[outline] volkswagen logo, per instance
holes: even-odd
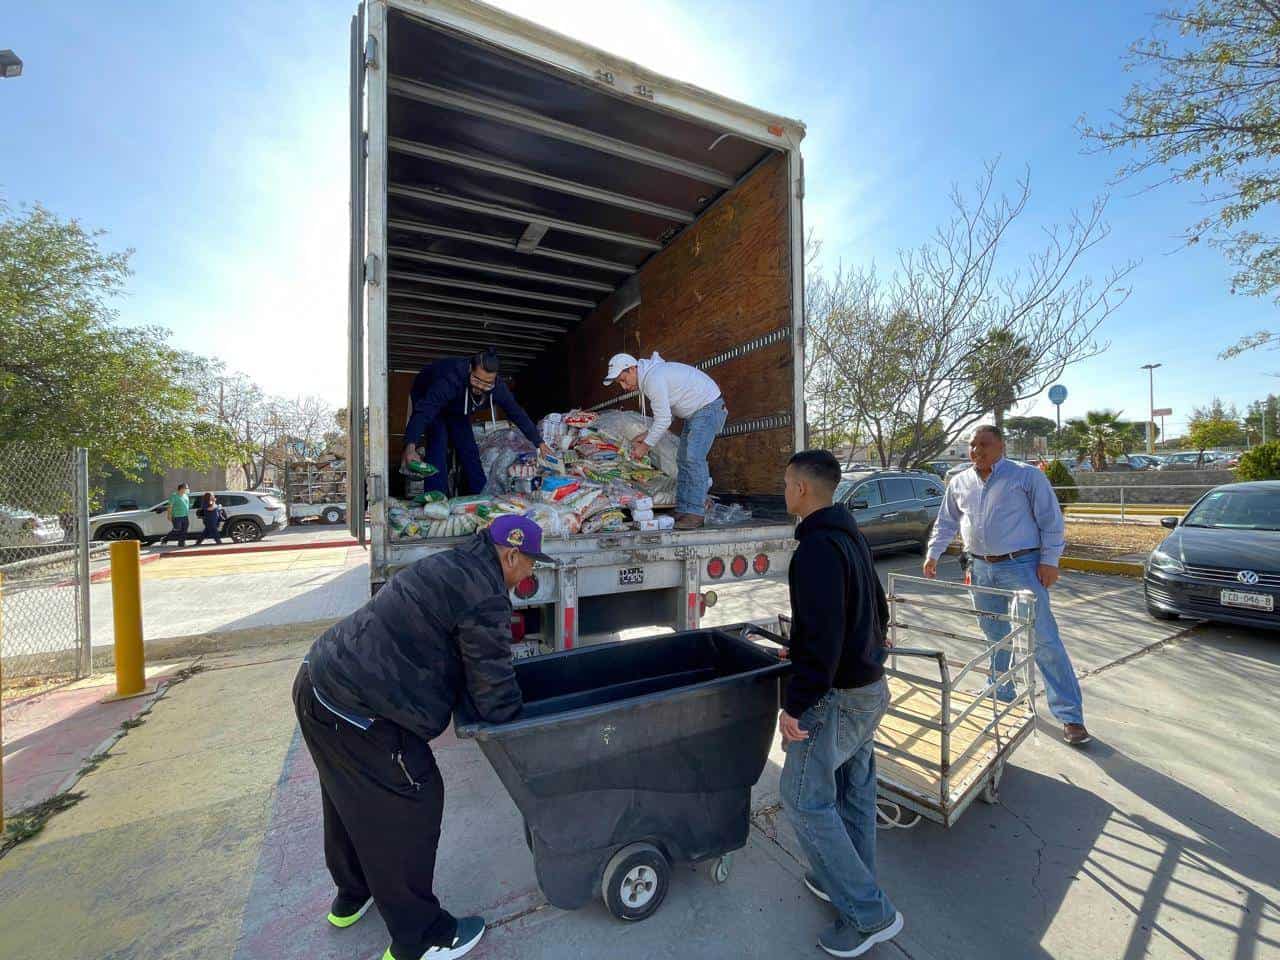
[[[1249,586],[1253,586],[1257,585],[1259,581],[1259,577],[1257,573],[1251,570],[1242,570],[1237,575],[1237,580],[1242,584]]]

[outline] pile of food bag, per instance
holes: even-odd
[[[392,540],[413,540],[470,535],[503,514],[518,514],[536,521],[546,536],[558,537],[637,530],[651,531],[672,529],[674,517],[654,512],[675,506],[678,440],[667,433],[642,461],[630,457],[631,441],[647,433],[652,420],[637,413],[616,411],[600,413],[577,410],[547,416],[538,427],[552,454],[540,453],[516,428],[477,430],[477,441],[487,481],[482,495],[449,499],[439,492],[420,492],[411,485],[408,499],[392,499],[387,515]]]

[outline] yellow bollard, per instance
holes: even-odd
[[[111,542],[110,551],[116,682],[116,694],[105,698],[104,702],[131,698],[151,692],[145,682],[140,573],[140,545],[136,540]]]

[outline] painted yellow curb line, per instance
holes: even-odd
[[[1062,556],[1059,562],[1060,568],[1085,572],[1127,576],[1141,578],[1144,573],[1144,566],[1139,563],[1115,561],[1110,561]]]

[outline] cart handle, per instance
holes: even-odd
[[[887,657],[898,656],[904,656],[938,660],[940,667],[944,667],[946,658],[945,653],[941,651],[921,648],[901,647],[894,646],[885,648]]]
[[[781,646],[790,648],[790,640],[783,637],[767,629],[750,624],[746,624],[742,629],[740,638],[745,641],[749,639],[752,634],[756,634]]]

